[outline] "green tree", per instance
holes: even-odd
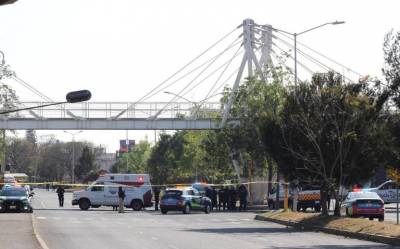
[[[334,73],[314,75],[311,83],[301,83],[297,89],[289,93],[282,115],[282,131],[284,147],[293,159],[293,163],[284,168],[286,174],[294,173],[298,176],[308,175],[320,185],[323,213],[328,214],[325,199],[328,192],[332,193],[336,200],[335,214],[340,215],[339,208],[340,202],[338,190],[340,186],[347,186],[370,178],[380,163],[378,153],[379,149],[380,131],[379,126],[380,114],[389,96],[367,82],[351,83],[343,83],[341,76]]]
[[[81,155],[78,160],[78,163],[75,168],[75,174],[80,181],[84,180],[88,177],[91,172],[95,172],[98,168],[94,163],[95,157],[93,152],[89,146],[85,145],[82,150]]]
[[[148,160],[150,156],[151,149],[151,145],[147,140],[143,140],[138,143],[133,147],[132,151],[128,153],[124,153],[122,157],[118,159],[118,160],[112,167],[111,171],[115,173],[122,172],[126,172],[128,166],[128,172],[133,173],[146,173],[148,170]]]

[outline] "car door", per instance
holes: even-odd
[[[188,189],[187,194],[190,198],[191,202],[191,207],[193,210],[197,210],[201,209],[201,196],[199,192],[197,190],[193,189],[194,190],[189,190]]]
[[[119,205],[118,190],[118,186],[106,186],[104,192],[104,205],[111,206],[117,206]]]
[[[92,205],[104,205],[104,184],[103,182],[99,182],[90,188],[90,201]]]

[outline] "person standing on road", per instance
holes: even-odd
[[[230,197],[229,192],[229,188],[227,187],[225,188],[224,189],[224,211],[225,209],[225,205],[228,210],[229,210],[229,195]]]
[[[160,188],[157,186],[155,187],[153,193],[154,191],[155,206],[155,211],[158,211],[159,209],[159,202]]]
[[[64,192],[65,192],[64,188],[60,185],[59,185],[56,191],[58,196],[59,203],[59,207],[63,207],[64,199]]]
[[[223,207],[223,211],[225,211],[226,207],[225,202],[225,191],[224,187],[220,187],[222,188],[218,191],[218,209],[220,212],[221,208],[222,207]]]
[[[240,202],[239,211],[245,211],[247,208],[247,198],[248,192],[246,186],[242,184],[241,186],[240,184],[239,191],[239,196]]]
[[[118,190],[119,204],[119,211],[117,212],[121,213],[124,213],[124,204],[125,192],[122,188],[122,186],[120,186]]]
[[[213,187],[212,190],[212,206],[213,210],[215,207],[216,211],[218,207],[217,204],[218,206],[217,197],[218,193],[215,187]]]
[[[231,186],[230,190],[229,191],[229,208],[230,210],[235,211],[236,209],[237,193],[237,192],[234,186]]]

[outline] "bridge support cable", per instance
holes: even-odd
[[[237,43],[236,42],[235,40],[235,42],[228,46],[228,48],[227,48],[220,53],[219,53],[217,57],[216,57],[203,69],[181,90],[175,95],[171,99],[164,107],[157,112],[154,116],[150,117],[150,119],[157,119],[157,118],[167,106],[178,98],[180,98],[177,96],[181,96],[182,93],[189,87],[206,71],[220,58],[222,54],[223,54],[228,50],[232,48],[233,44]],[[216,72],[215,70],[212,74]]]
[[[166,86],[160,89],[156,92],[155,92],[147,98],[150,98],[161,92],[165,90],[169,87],[173,85],[180,80],[181,80],[204,66],[208,63],[210,63],[215,60],[219,58],[222,54],[240,43],[241,42],[234,42],[236,43],[232,44],[226,49],[222,52],[208,60],[192,70],[188,72],[179,78],[175,80]],[[219,69],[227,63],[229,62],[225,62]],[[192,89],[193,91],[193,88],[189,91],[188,91],[189,93]],[[240,48],[242,46],[239,46],[239,50]],[[186,92],[183,96],[187,94]]]
[[[319,60],[306,53],[302,50],[297,48],[297,52],[301,55],[306,59],[312,63],[318,66],[325,71],[332,71],[336,73],[341,74],[343,78],[349,81],[351,81],[353,80],[349,78],[344,75],[343,75],[333,68],[325,64]],[[285,41],[282,39],[277,37],[277,41],[278,40],[284,44],[289,47],[293,46],[292,45],[286,41]]]
[[[136,104],[141,102],[149,98],[149,94],[150,95],[155,91],[161,87],[184,70],[190,65],[201,57],[219,44],[236,31],[240,26],[236,27],[236,28],[229,32],[221,38],[216,42],[212,44],[212,45],[202,52],[197,56],[191,60],[186,64],[166,79],[160,83],[136,101],[134,102],[132,106],[128,107],[128,109],[122,111],[114,117],[112,118],[115,119],[120,118],[127,110],[131,108]]]
[[[337,73],[342,75],[343,77],[349,81],[353,81],[353,80],[340,73],[332,67],[312,56],[308,53],[301,49],[297,48],[297,51],[306,59],[310,61],[314,64],[328,71],[333,71]],[[298,45],[302,46],[321,57],[344,69],[353,73],[358,77],[362,76],[357,72],[346,66],[336,61],[308,46],[303,43],[297,41]],[[295,48],[294,47],[290,42],[284,40],[280,37],[274,36],[275,39],[283,43],[287,46],[291,48]],[[283,36],[293,42],[293,38],[279,31],[278,31],[274,34],[278,34]]]
[[[363,76],[360,73],[335,60],[329,57],[314,49],[301,42],[297,41],[297,45],[298,44],[302,46],[316,54],[333,63],[347,70],[348,71],[353,73],[359,76]],[[277,33],[293,41],[294,39],[286,34],[280,31]]]
[[[205,97],[197,106],[195,111],[193,115],[196,119],[196,116],[200,109],[203,105],[206,100],[213,96],[211,93],[217,85],[220,80],[231,64],[234,58],[235,58],[239,55],[239,51],[241,47],[238,48],[238,49],[232,57],[228,62],[225,67],[219,75],[218,77]]]

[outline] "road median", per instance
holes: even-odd
[[[324,216],[314,213],[304,213],[276,211],[272,211],[262,214],[256,215],[255,220],[267,221],[293,227],[302,230],[323,232],[325,233],[343,236],[358,239],[365,240],[399,246],[400,246],[400,226],[383,222],[371,221],[365,219],[361,219],[342,217]]]

